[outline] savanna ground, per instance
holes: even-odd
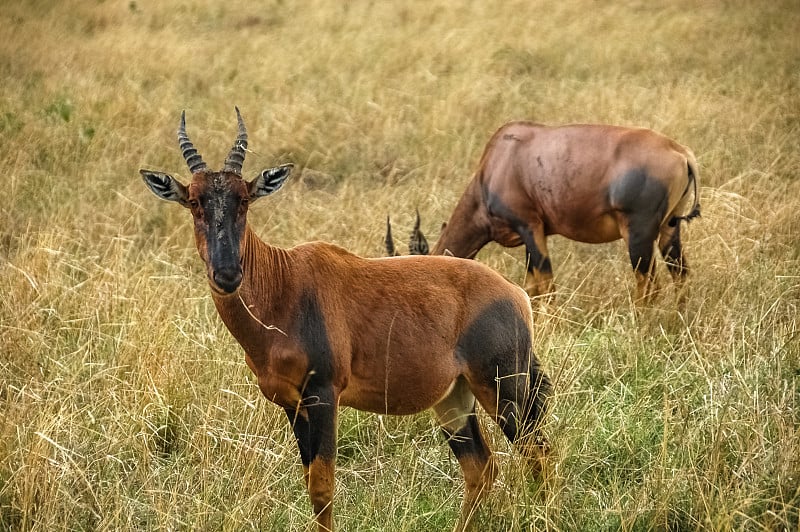
[[[631,304],[633,277],[621,243],[593,246],[552,238],[551,249],[558,287],[557,305],[536,314],[536,349],[557,385],[547,431],[554,447],[552,486],[547,490],[526,476],[519,459],[492,423],[483,424],[500,457],[501,477],[477,519],[477,530],[796,530],[800,523],[800,322],[800,8],[796,1],[594,2],[317,2],[28,0],[0,4],[0,180],[0,530],[305,530],[311,518],[296,449],[282,411],[262,398],[238,347],[215,316],[186,211],[151,197],[137,173],[141,166],[188,175],[174,136],[181,110],[186,108],[189,134],[212,167],[220,165],[235,135],[234,104],[242,109],[251,139],[245,175],[280,162],[295,162],[295,175],[280,192],[254,206],[249,219],[263,239],[282,247],[321,238],[367,256],[381,255],[385,216],[391,213],[401,243],[417,206],[431,242],[466,184],[489,135],[505,121],[526,118],[548,123],[599,122],[652,127],[693,148],[699,160],[703,216],[686,228],[686,249],[692,271],[687,309],[679,314],[669,284],[651,306],[637,310]],[[463,487],[459,469],[429,414],[394,419],[345,409],[341,417],[335,519],[341,530],[448,530],[456,520]],[[522,251],[490,246],[477,257],[519,283],[524,273]]]

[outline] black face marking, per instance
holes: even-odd
[[[240,259],[240,245],[245,227],[245,217],[240,215],[241,196],[221,172],[212,178],[205,194],[201,195],[199,199],[203,214],[199,229],[205,233],[208,260],[213,274],[214,283],[228,293],[234,292],[241,282],[243,272]]]

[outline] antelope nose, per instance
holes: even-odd
[[[228,293],[233,293],[239,286],[242,280],[242,272],[240,268],[223,268],[225,269],[216,270],[213,275],[214,281],[215,284],[224,291]]]

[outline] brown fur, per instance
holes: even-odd
[[[274,248],[259,239],[246,222],[249,203],[278,189],[289,175],[290,165],[267,169],[251,182],[239,176],[247,135],[238,111],[239,137],[229,157],[239,169],[210,172],[186,135],[183,118],[178,132],[185,160],[195,170],[188,188],[166,173],[141,170],[146,184],[160,198],[177,202],[192,211],[197,249],[205,265],[213,300],[223,322],[245,351],[245,359],[265,397],[285,409],[300,450],[306,484],[319,529],[332,531],[337,409],[340,405],[383,414],[413,414],[432,407],[465,474],[466,490],[460,525],[466,527],[478,502],[489,489],[495,474],[491,453],[482,436],[475,414],[476,399],[526,456],[540,455],[548,449],[540,429],[550,391],[550,382],[532,351],[532,313],[526,293],[490,269],[476,262],[448,257],[361,258],[335,245],[315,241],[289,249]]]
[[[212,289],[212,296],[220,317],[243,348],[265,396],[282,406],[296,407],[307,375],[312,369],[303,348],[292,334],[294,316],[303,291],[310,290],[316,295],[326,322],[332,324],[329,333],[333,355],[333,385],[337,390],[341,405],[378,413],[401,415],[417,413],[433,406],[446,396],[451,384],[461,375],[471,378],[470,369],[452,353],[460,334],[490,302],[503,298],[513,300],[521,316],[530,321],[529,303],[523,292],[484,265],[449,257],[405,257],[377,259],[364,259],[333,245],[321,242],[304,244],[288,250],[273,248],[260,241],[248,227],[243,244],[243,280],[237,294],[224,295]],[[424,286],[416,281],[425,278]]]
[[[680,246],[678,222],[700,214],[696,191],[697,168],[694,156],[689,149],[662,135],[647,129],[597,125],[574,125],[553,127],[527,122],[512,122],[503,126],[492,136],[483,153],[476,173],[464,192],[433,250],[434,255],[449,252],[458,257],[472,258],[491,240],[509,248],[525,243],[530,264],[525,286],[531,297],[552,292],[552,276],[545,238],[554,233],[579,242],[602,243],[622,238],[628,243],[632,264],[637,274],[637,299],[648,295],[652,276],[652,246],[657,239],[675,280],[682,281],[687,268]],[[695,203],[690,215],[690,190],[693,179]]]

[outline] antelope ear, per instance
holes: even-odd
[[[250,198],[253,201],[263,196],[271,194],[281,188],[284,183],[289,176],[293,168],[293,164],[290,163],[263,170],[257,177],[248,183]]]
[[[160,172],[140,169],[140,173],[149,189],[158,197],[167,201],[174,201],[185,207],[189,207],[188,198],[188,188],[170,175]]]

